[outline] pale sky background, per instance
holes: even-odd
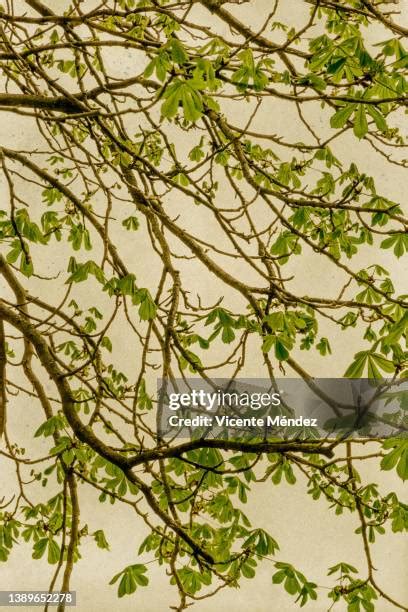
[[[255,486],[245,510],[255,525],[266,528],[281,546],[275,559],[292,563],[312,581],[331,588],[332,580],[326,576],[328,567],[342,561],[352,564],[366,574],[361,536],[352,533],[359,523],[356,514],[336,517],[325,501],[314,501],[306,493],[306,483],[299,475],[299,483],[292,487],[284,483],[277,487],[269,483]],[[116,595],[117,585],[110,587],[107,582],[127,564],[152,561],[152,554],[137,555],[137,550],[146,533],[141,520],[123,505],[100,504],[95,493],[87,486],[79,489],[81,508],[81,527],[87,522],[90,531],[103,528],[111,547],[111,552],[100,551],[90,537],[81,548],[82,559],[75,566],[71,588],[77,591],[77,612],[129,612],[134,609],[143,612],[163,612],[179,600],[162,567],[155,562],[148,565],[150,584],[133,595],[119,600]],[[191,610],[205,612],[232,609],[236,612],[288,612],[299,608],[280,585],[272,585],[273,562],[264,560],[253,580],[243,579],[239,590],[227,589],[214,598],[196,603]],[[359,167],[375,177],[379,191],[404,204],[406,196],[406,172],[398,167],[387,164],[365,144],[347,135],[336,143],[335,153],[344,160],[355,161]],[[379,585],[398,600],[408,602],[407,560],[408,548],[406,536],[388,532],[371,547]],[[0,564],[0,590],[47,589],[54,567],[31,559],[31,547],[20,543],[13,551],[7,564]],[[313,257],[306,252],[301,258],[297,258],[291,271],[296,274],[294,287],[297,291],[312,292],[312,287],[328,296],[337,293],[338,279],[322,258]],[[342,375],[354,352],[360,349],[358,330],[335,337],[336,358],[321,360],[316,352],[302,353],[302,362],[313,374],[326,377]],[[294,109],[275,101],[261,112],[252,128],[284,134],[288,141],[297,141],[306,137]],[[20,395],[9,402],[9,431],[22,444],[27,443],[43,418],[36,403]],[[0,126],[1,144],[16,149],[32,149],[42,144],[31,120],[3,113]],[[136,263],[140,286],[147,286],[160,269],[140,265],[145,253],[142,233],[134,240],[119,244],[124,261]],[[219,287],[212,281],[203,287],[202,267],[195,262],[180,262],[179,267],[192,293],[201,292],[209,301],[219,296]],[[406,489],[394,472],[380,473],[375,460],[362,468],[363,476],[378,483],[382,492],[395,491],[406,501]],[[256,30],[262,23],[270,7],[270,0],[257,0],[231,10]],[[376,262],[393,271],[398,290],[406,290],[408,262],[397,260],[390,250],[376,253]],[[299,0],[287,0],[280,18],[297,28],[308,20],[306,5]],[[111,69],[121,76],[132,76],[135,70],[131,52],[111,53],[107,59]],[[0,457],[1,498],[14,490],[14,467]],[[58,253],[54,249],[52,261],[43,261],[43,269],[48,273],[65,267],[71,251],[63,246]],[[116,326],[112,339],[123,355],[123,368],[129,367],[126,330]],[[225,26],[201,8],[196,7],[190,18],[201,18],[222,33],[230,34]],[[309,118],[320,132],[329,131],[326,113],[310,106]],[[318,599],[304,608],[313,612],[325,612],[331,604],[321,590]],[[248,358],[245,376],[259,376],[259,362]],[[32,279],[31,290],[38,295],[49,285]],[[56,305],[65,290],[64,284],[52,285]],[[44,453],[45,443],[38,440],[29,446],[39,455]],[[198,208],[192,221],[199,227],[207,222]],[[380,612],[396,609],[380,599],[375,608]],[[228,261],[230,272],[239,274],[240,262]],[[408,24],[408,0],[400,3],[406,24]],[[98,293],[98,304],[110,310],[109,301]],[[60,0],[52,0],[52,8],[56,11],[66,4]],[[237,122],[244,126],[246,118],[241,105]],[[33,206],[42,207],[38,194],[33,190]],[[23,0],[15,0],[15,8],[27,9]],[[339,603],[334,609],[342,612],[346,608]],[[89,304],[94,303],[95,296],[89,295]],[[403,115],[404,126],[408,127]]]

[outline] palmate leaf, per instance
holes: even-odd
[[[82,264],[78,264],[71,258],[68,270],[72,272],[71,276],[67,280],[65,284],[82,282],[88,279],[89,274],[93,275],[101,284],[104,284],[106,280],[103,271],[94,261],[90,260]]]
[[[263,341],[262,348],[263,353],[268,353],[273,346],[275,350],[275,356],[278,361],[285,361],[290,357],[289,350],[294,347],[292,341],[285,335],[281,334],[277,336],[272,334],[270,334],[265,337]]]
[[[48,543],[48,538],[42,538],[35,543],[33,549],[32,558],[35,559],[41,559],[44,554],[46,550]]]
[[[141,564],[135,564],[126,567],[120,572],[113,577],[109,583],[111,585],[115,584],[120,579],[118,590],[118,596],[121,597],[132,594],[137,590],[138,586],[147,586],[149,582],[148,577],[144,575],[147,571],[146,566]]]
[[[208,586],[211,582],[211,574],[208,572],[200,572],[196,571],[189,567],[182,567],[177,573],[182,584],[185,590],[190,593],[194,594],[200,590],[203,585]],[[172,584],[175,584],[174,576],[171,581]]]
[[[186,121],[193,122],[197,121],[203,114],[203,104],[202,97],[199,90],[205,87],[205,83],[198,78],[185,81],[178,79],[167,88],[163,96],[165,100],[161,108],[161,112],[163,116],[169,119],[176,116],[180,106],[183,108],[184,118]]]
[[[255,552],[261,556],[272,555],[279,549],[278,543],[263,529],[259,528],[254,530],[242,545],[243,548],[247,548],[250,546],[254,548]]]
[[[136,231],[139,227],[139,221],[137,217],[131,216],[123,220],[122,225],[127,229],[125,230],[131,231],[129,230]]]
[[[7,253],[6,259],[8,263],[15,263],[19,257],[21,253],[22,250],[21,243],[18,239],[16,239],[12,241],[11,247],[12,247],[8,254]]]
[[[393,251],[397,258],[399,258],[404,255],[405,252],[408,252],[408,234],[396,233],[382,241],[380,246],[384,249],[388,249],[394,246]]]
[[[334,128],[339,129],[344,127],[350,118],[353,113],[356,106],[355,104],[349,104],[342,107],[331,117],[330,122],[331,127]]]
[[[381,469],[387,471],[393,469],[397,465],[396,471],[400,478],[404,481],[408,479],[408,439],[404,438],[400,439],[393,438],[386,440],[383,444],[383,448],[388,449],[393,449],[389,453],[385,455],[381,461]]]
[[[379,353],[368,351],[363,351],[356,353],[355,358],[346,371],[344,376],[348,378],[361,378],[367,366],[367,373],[369,378],[383,378],[381,371],[390,374],[394,373],[395,367],[392,362]]]
[[[327,575],[329,576],[339,571],[340,575],[347,575],[351,573],[358,573],[358,570],[353,566],[349,564],[342,562],[340,562],[334,566],[330,567]]]
[[[122,277],[117,283],[117,287],[122,295],[126,295],[133,296],[136,292],[136,278],[134,274],[128,274]]]
[[[89,232],[85,227],[81,224],[71,226],[70,235],[69,233],[68,241],[72,242],[72,246],[74,250],[79,251],[83,243],[86,250],[91,250],[92,248]]]
[[[153,58],[147,66],[144,72],[144,77],[148,78],[152,76],[154,71],[159,81],[164,82],[167,76],[167,72],[171,69],[172,65],[169,58],[167,51],[163,51],[159,53]]]
[[[368,113],[373,119],[378,129],[382,132],[386,132],[388,128],[386,121],[383,115],[382,114],[375,106],[371,105],[366,105],[366,109]]]
[[[20,256],[20,264],[19,268],[22,273],[27,277],[31,277],[34,271],[32,260],[30,256],[27,260],[26,253],[22,249],[22,244],[20,240],[17,239],[12,241],[12,248],[7,255],[6,259],[8,263],[15,263]],[[29,246],[25,245],[25,249],[28,254],[28,247]]]
[[[406,311],[400,320],[395,324],[391,328],[387,336],[384,338],[383,343],[386,347],[387,346],[398,343],[403,334],[408,331],[408,311]]]
[[[56,414],[58,415],[54,415],[45,421],[35,432],[34,437],[45,436],[43,437],[48,437],[52,435],[57,431],[63,429],[66,425],[65,418],[60,414]]]
[[[330,120],[330,124],[332,128],[340,129],[344,127],[351,118],[354,112],[353,123],[353,130],[357,138],[364,138],[368,131],[367,112],[374,120],[376,127],[382,132],[386,132],[388,128],[387,123],[383,115],[374,105],[361,103],[360,104],[352,103],[341,107],[332,117]]]
[[[176,38],[171,38],[171,53],[173,61],[174,61],[180,65],[184,64],[188,60],[188,56],[184,47],[182,43]]]
[[[297,595],[296,602],[300,601],[300,607],[303,607],[307,603],[308,599],[315,600],[317,599],[317,594],[316,592],[317,584],[308,581],[305,576],[291,565],[283,562],[275,562],[275,567],[278,571],[273,574],[272,579],[273,584],[279,584],[283,583],[284,589],[291,595]]]
[[[242,574],[245,578],[250,579],[254,578],[256,573],[256,569],[257,564],[254,558],[248,557],[242,564],[240,568],[240,570]]]
[[[181,91],[181,100],[183,108],[184,113],[184,117],[186,121],[194,122],[199,119],[202,115],[203,111],[203,106],[202,99],[199,93],[187,85],[184,85]]]
[[[332,353],[329,341],[326,337],[322,337],[316,346],[316,348],[320,353],[322,356],[326,356],[326,354],[330,354]]]
[[[271,255],[276,256],[278,259],[277,260],[280,265],[287,263],[290,255],[295,254],[297,255],[301,253],[301,246],[298,237],[290,231],[284,230],[286,231],[282,231],[270,249]]]
[[[54,564],[58,563],[61,554],[61,550],[57,542],[51,538],[42,538],[34,544],[32,556],[33,559],[41,559],[44,555],[48,548],[47,558],[49,564]]]
[[[93,534],[96,543],[99,548],[109,550],[109,544],[107,540],[106,539],[105,534],[103,530],[98,530]]]
[[[152,320],[156,315],[157,307],[150,293],[147,289],[138,289],[134,294],[132,298],[132,302],[137,305],[140,304],[139,309],[139,316],[142,321]]]

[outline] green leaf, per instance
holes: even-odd
[[[408,252],[408,234],[397,233],[387,238],[381,242],[381,248],[386,249],[394,247],[394,253],[398,259],[406,252],[404,251]]]
[[[281,570],[277,572],[272,576],[272,581],[274,584],[278,584],[282,583],[286,576],[286,572],[283,570]]]
[[[255,577],[255,569],[256,564],[255,560],[249,557],[242,565],[241,568],[241,572],[244,577],[248,579],[251,579]]]
[[[94,275],[97,280],[103,285],[106,281],[104,274],[102,270],[94,261],[90,260],[82,264],[76,264],[76,268],[66,282],[66,284],[82,282],[86,280],[90,274]]]
[[[170,119],[177,115],[179,106],[180,98],[177,90],[173,90],[171,94],[167,95],[165,101],[161,107],[161,112],[163,116]]]
[[[112,343],[109,337],[107,336],[102,337],[101,346],[105,348],[110,352],[112,352]]]
[[[248,538],[246,539],[242,545],[244,549],[250,546],[254,546],[256,553],[262,556],[271,555],[275,554],[276,551],[279,550],[279,546],[277,542],[263,529],[259,528],[254,530]]]
[[[360,600],[357,596],[356,598],[352,600],[352,602],[348,604],[347,611],[348,612],[360,612]]]
[[[84,242],[85,250],[91,250],[92,248],[89,232],[88,230],[84,228],[82,224],[72,226],[69,234],[68,241],[72,242],[72,246],[74,250],[79,250]]]
[[[299,242],[298,236],[287,230],[281,232],[277,239],[270,249],[271,254],[279,258],[277,262],[281,265],[286,264],[291,254],[301,254],[301,246]]]
[[[358,573],[358,571],[355,567],[343,562],[341,562],[336,565],[329,568],[328,575],[331,575],[337,572],[338,572],[342,575],[346,575],[352,573]]]
[[[207,579],[202,580],[201,574],[189,567],[184,567],[177,571],[180,580],[185,590],[189,593],[193,595],[200,590],[203,584],[208,583]],[[174,578],[172,582],[174,584]]]
[[[48,542],[48,555],[47,559],[49,564],[57,564],[60,559],[61,552],[60,548],[58,544],[55,540],[51,539]]]
[[[12,264],[16,262],[20,255],[22,250],[20,241],[17,239],[12,241],[12,247],[6,257],[7,262]]]
[[[370,362],[374,362],[379,368],[387,373],[393,374],[395,370],[395,367],[393,363],[389,360],[380,354],[378,353],[371,353],[369,356],[369,360]]]
[[[172,65],[169,58],[167,51],[163,51],[159,52],[157,56],[153,58],[146,68],[144,72],[144,77],[148,78],[152,76],[154,71],[159,81],[164,82],[167,76],[167,72],[171,69]]]
[[[354,116],[354,126],[353,131],[357,138],[361,139],[367,134],[368,130],[368,126],[365,109],[366,108],[364,104],[359,104]]]
[[[188,81],[176,80],[166,90],[163,96],[165,100],[161,108],[161,112],[164,117],[169,118],[176,116],[180,105],[182,106],[185,120],[191,122],[197,121],[202,115],[204,109],[201,95],[199,92],[199,87],[206,84],[194,79]]]
[[[139,221],[137,217],[131,216],[123,220],[122,225],[123,226],[129,231],[136,231],[139,227]]]
[[[57,455],[63,452],[67,449],[71,447],[72,443],[71,439],[67,436],[63,436],[58,439],[58,443],[51,449],[50,453],[53,455]]]
[[[132,299],[134,304],[140,304],[139,311],[139,315],[141,320],[152,320],[156,315],[157,307],[151,296],[149,291],[146,289],[138,289]]]
[[[384,338],[383,342],[384,346],[387,346],[398,343],[401,337],[408,329],[408,311],[406,311],[401,319],[394,325],[390,329],[388,335]]]
[[[352,115],[355,108],[355,104],[350,104],[342,107],[331,117],[330,122],[331,127],[337,129],[343,128]]]
[[[288,575],[285,580],[284,585],[285,590],[290,594],[293,595],[297,593],[300,589],[300,585],[295,576]]]
[[[127,295],[132,296],[136,293],[135,282],[136,278],[134,274],[128,274],[123,277],[118,281],[117,285],[122,295]]]
[[[383,377],[380,371],[381,370],[387,373],[394,373],[395,367],[392,362],[380,354],[369,351],[361,351],[355,355],[355,359],[354,361],[345,372],[344,376],[348,378],[361,378],[367,365],[369,379],[370,378],[383,378]]]
[[[24,252],[21,253],[20,266],[20,270],[25,276],[29,278],[33,273],[34,272],[32,260],[30,257],[28,260],[28,258]]]
[[[284,344],[280,339],[276,339],[275,346],[275,354],[276,358],[280,361],[284,361],[288,359],[289,357],[289,353]]]
[[[147,571],[147,569],[144,565],[136,564],[127,567],[112,578],[109,584],[111,585],[117,582],[121,578],[118,588],[118,596],[121,597],[132,594],[140,586],[147,586],[149,579],[144,575]]]
[[[222,342],[227,344],[232,342],[235,338],[235,334],[233,329],[229,326],[225,326],[223,327],[222,336]]]
[[[48,544],[48,538],[42,538],[35,543],[33,549],[32,558],[34,559],[38,559],[42,558],[47,548]]]
[[[374,106],[372,105],[366,105],[366,109],[373,119],[378,129],[382,132],[386,132],[388,129],[388,127],[385,119],[381,112]]]
[[[275,343],[276,337],[272,335],[269,335],[264,338],[262,346],[262,352],[264,353],[268,353],[271,349]]]
[[[189,154],[189,158],[191,161],[200,162],[203,157],[204,159],[205,155],[205,154],[200,145],[197,145],[191,150]]]
[[[316,346],[316,348],[320,353],[323,357],[327,354],[331,354],[332,353],[329,341],[326,337],[322,337],[319,342]]]
[[[280,484],[282,478],[283,472],[283,466],[284,465],[280,464],[279,465],[275,470],[273,473],[271,480],[272,480],[273,484],[278,485]]]
[[[361,378],[364,371],[367,360],[367,352],[363,351],[356,354],[355,359],[345,372],[344,377],[351,378]]]
[[[184,64],[188,60],[188,56],[182,43],[176,38],[172,38],[171,43],[171,49],[172,59],[180,65]]]
[[[408,439],[397,439],[393,438],[386,440],[383,444],[383,448],[387,449],[392,448],[393,450],[382,458],[381,463],[381,469],[388,471],[397,466],[397,473],[402,480],[404,481],[408,479]]]
[[[107,541],[103,530],[97,530],[94,534],[94,538],[98,547],[102,549],[110,550],[109,549],[109,544]]]
[[[327,69],[328,74],[332,74],[333,75],[343,71],[343,69],[347,61],[347,57],[340,57],[330,63]]]
[[[34,437],[45,436],[43,437],[48,437],[52,435],[57,431],[62,429],[67,425],[64,418],[61,414],[56,414],[48,419],[43,423],[40,426],[35,432]]]

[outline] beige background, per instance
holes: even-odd
[[[168,578],[149,553],[138,558],[137,549],[145,534],[141,520],[125,507],[98,504],[97,497],[88,487],[80,487],[81,525],[88,523],[90,532],[103,527],[111,546],[111,552],[100,551],[91,539],[85,539],[81,550],[82,558],[75,567],[71,588],[77,591],[78,612],[99,612],[140,610],[144,612],[159,612],[177,603],[177,594],[168,584]],[[332,587],[332,581],[326,576],[327,568],[341,560],[353,564],[365,575],[365,563],[360,537],[352,533],[358,525],[355,514],[336,518],[325,501],[315,502],[306,493],[305,483],[300,477],[298,486],[265,484],[255,487],[245,510],[256,525],[263,526],[278,540],[281,549],[276,559],[293,563],[311,580],[324,587]],[[215,598],[196,603],[193,609],[199,612],[225,610],[263,612],[299,609],[281,587],[272,585],[273,562],[264,560],[254,580],[243,580],[239,590],[225,590]],[[407,174],[400,167],[388,165],[365,144],[347,136],[336,144],[335,152],[343,161],[352,158],[362,170],[375,176],[378,188],[390,198],[405,204]],[[398,599],[408,601],[407,565],[408,549],[406,536],[387,532],[373,547],[373,556],[380,586]],[[8,563],[0,565],[0,589],[47,589],[54,567],[31,560],[31,548],[21,543],[13,552]],[[308,293],[312,287],[328,296],[336,293],[339,279],[323,261],[306,252],[293,263],[292,271],[297,275],[292,289]],[[31,447],[37,456],[45,452],[47,446],[38,441],[31,443],[32,433],[42,420],[36,403],[20,395],[11,400],[9,406],[9,427],[11,437]],[[341,376],[356,349],[360,347],[358,329],[347,334],[338,334],[335,339],[335,358],[322,360],[316,353],[302,353],[302,363],[316,376]],[[284,134],[288,140],[297,141],[308,137],[298,119],[295,110],[282,103],[275,102],[263,109],[252,128]],[[31,120],[3,113],[0,127],[1,144],[17,149],[29,149],[42,146]],[[148,562],[150,585],[129,598],[117,600],[115,587],[108,587],[109,579],[125,565],[137,562]],[[124,260],[135,267],[140,285],[154,286],[152,280],[158,273],[158,268],[143,266],[146,238],[141,230],[134,241],[120,242],[120,252]],[[212,281],[203,287],[202,267],[192,261],[179,265],[192,293],[200,291],[209,301],[219,296],[219,287]],[[403,497],[406,491],[394,473],[379,473],[375,460],[361,470],[368,480],[379,483],[382,491],[396,490]],[[396,261],[391,251],[375,251],[375,261],[392,270],[397,290],[406,290],[407,262]],[[116,349],[115,357],[122,355],[122,367],[131,374],[138,358],[132,351],[125,328],[116,326],[113,338]],[[271,5],[268,0],[259,0],[233,9],[236,14],[258,29]],[[297,27],[307,20],[306,4],[298,0],[288,0],[280,17]],[[134,70],[134,58],[130,53],[112,54],[107,59],[116,75],[131,76]],[[69,250],[54,248],[52,259],[42,261],[42,273],[52,274],[65,268]],[[14,491],[14,467],[0,457],[1,497]],[[329,132],[326,112],[311,107],[306,111],[320,133]],[[80,295],[82,303],[92,304],[98,299],[98,307],[110,311],[109,301],[98,293],[92,296]],[[323,612],[331,605],[322,588],[318,601],[308,605],[306,609]],[[196,230],[208,231],[207,221],[201,210],[196,210],[192,221]],[[31,290],[40,296],[46,289],[49,297],[49,283],[30,280]],[[248,360],[245,376],[259,375],[260,362]],[[65,289],[62,283],[54,282],[52,300],[57,304]],[[33,209],[42,209],[39,194],[34,188],[31,196]],[[196,7],[194,16],[208,21],[208,13]],[[228,261],[230,272],[240,274],[240,264]],[[230,36],[227,29],[213,18],[214,28]],[[377,609],[381,612],[395,609],[380,600]],[[372,251],[362,255],[361,264],[372,261]],[[237,121],[244,126],[245,118],[242,103]],[[403,1],[404,20],[408,24],[408,2]],[[60,1],[52,1],[53,11],[66,4]],[[228,295],[229,304],[240,304],[235,296]],[[14,4],[23,11],[26,4],[17,0]],[[331,337],[331,331],[322,327],[322,334]],[[378,40],[379,32],[373,31],[372,38]],[[407,126],[405,118],[401,117],[405,131]],[[14,371],[12,380],[19,380]],[[343,610],[341,603],[334,609]],[[185,145],[178,139],[178,147]],[[187,151],[192,143],[185,143]]]

